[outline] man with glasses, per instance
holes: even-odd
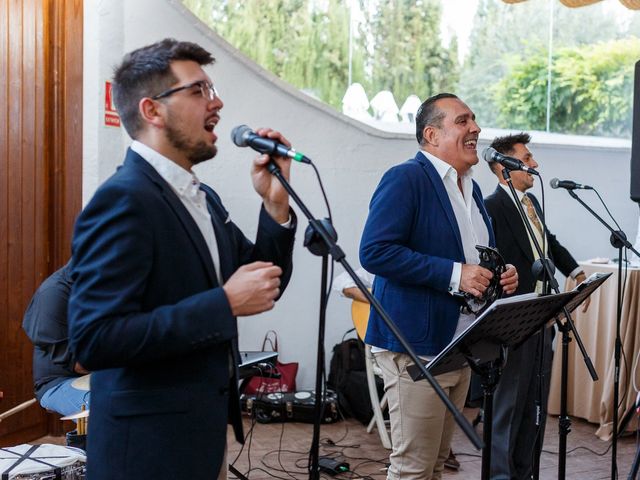
[[[213,63],[211,54],[196,44],[167,39],[127,54],[114,72],[114,100],[125,128],[133,140],[122,167],[99,188],[76,222],[73,243],[73,284],[69,308],[70,344],[79,362],[93,372],[91,380],[92,402],[88,438],[88,477],[94,480],[173,478],[207,479],[227,477],[225,461],[227,421],[232,422],[238,442],[243,440],[237,385],[237,317],[254,315],[271,309],[289,280],[296,221],[285,189],[266,169],[269,159],[265,154],[254,159],[251,172],[254,188],[263,200],[255,244],[249,241],[232,221],[216,193],[198,180],[191,167],[216,156],[216,129],[223,103],[202,67]],[[272,129],[258,129],[257,134],[288,144],[287,140]],[[285,177],[289,176],[290,160],[275,157]]]

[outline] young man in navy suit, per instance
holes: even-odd
[[[547,401],[549,391],[552,355],[553,326],[546,329],[544,337],[544,353],[539,350],[539,333],[533,336],[517,349],[509,352],[507,362],[494,395],[491,478],[496,480],[527,479],[531,477],[536,435],[544,436]],[[534,186],[535,177],[524,171],[510,171],[512,182],[527,218],[521,217],[502,174],[503,167],[496,162],[488,164],[500,182],[495,191],[485,199],[485,204],[492,221],[496,238],[496,245],[505,261],[515,265],[520,275],[519,285],[516,294],[536,292],[541,293],[541,283],[533,276],[532,266],[538,255],[526,230],[525,221],[529,223],[540,245],[546,244],[548,255],[563,274],[574,277],[579,282],[585,280],[585,276],[578,264],[566,248],[562,246],[555,236],[547,232],[546,242],[542,241],[540,217],[541,212],[538,200],[531,194],[526,192]],[[491,146],[501,153],[520,160],[528,167],[536,169],[538,165],[527,145],[531,141],[528,133],[521,133],[495,138]],[[541,424],[539,432],[536,426],[536,399],[541,401]],[[543,378],[538,379],[538,366],[542,355]],[[589,299],[586,299],[584,309],[588,307]]]
[[[395,166],[385,173],[373,196],[360,247],[361,266],[376,276],[372,291],[418,355],[428,359],[434,357],[475,319],[475,315],[461,313],[460,302],[451,294],[460,291],[480,296],[491,282],[492,272],[480,266],[476,244],[494,245],[493,234],[478,185],[472,180],[471,167],[478,162],[476,146],[480,129],[470,108],[453,94],[439,94],[426,100],[416,114],[416,136],[421,149],[414,158]],[[389,404],[392,445],[387,479],[440,479],[449,452],[454,420],[427,381],[413,382],[406,369],[412,360],[376,312],[371,311],[365,341],[370,344],[382,371]],[[469,367],[437,376],[436,379],[457,408],[462,408],[469,385]],[[500,280],[506,292],[513,292],[517,286],[517,272],[510,266]]]
[[[92,372],[91,384],[92,399],[88,438],[88,479],[97,480],[171,478],[208,479],[226,476],[225,453],[228,420],[233,424],[238,442],[243,439],[237,388],[237,317],[253,315],[271,309],[289,280],[296,221],[284,188],[267,170],[268,156],[256,157],[251,172],[254,188],[262,200],[256,242],[250,242],[232,221],[216,193],[197,179],[191,167],[216,155],[216,130],[223,103],[204,67],[214,62],[211,54],[196,44],[168,39],[128,53],[114,72],[114,100],[128,134],[134,139],[123,164],[114,175],[101,185],[76,222],[73,243],[73,284],[69,308],[70,344],[80,363]],[[257,134],[289,144],[278,132],[261,128]],[[290,160],[275,157],[285,177],[289,176]]]

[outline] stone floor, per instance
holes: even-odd
[[[308,456],[312,435],[312,425],[298,423],[280,424],[256,424],[252,430],[250,420],[245,419],[245,432],[251,432],[242,452],[230,434],[229,460],[233,461],[240,452],[234,467],[253,480],[280,478],[291,480],[308,478],[307,468]],[[332,457],[350,464],[350,472],[339,475],[338,479],[384,479],[388,452],[381,445],[377,433],[367,434],[364,426],[352,419],[331,425],[323,425],[320,432],[321,446],[320,455]],[[578,419],[573,419],[572,430],[568,437],[568,452],[566,464],[566,478],[595,480],[611,478],[611,459],[610,442],[604,442],[595,437],[596,426]],[[480,452],[476,451],[460,431],[456,430],[453,442],[453,449],[461,465],[460,471],[445,470],[444,479],[481,479],[481,461]],[[548,417],[543,454],[541,460],[540,480],[557,479],[558,451],[558,427],[556,418]],[[621,438],[618,442],[617,465],[620,479],[626,479],[631,468],[637,448],[636,437],[632,435]],[[45,437],[34,443],[64,443],[62,438]],[[465,414],[470,420],[476,416],[476,410],[466,409]],[[323,478],[332,478],[324,474]]]

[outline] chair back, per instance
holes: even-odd
[[[369,316],[370,308],[370,304],[354,300],[351,307],[352,320],[357,333],[359,338],[363,341],[365,337]]]

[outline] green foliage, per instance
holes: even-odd
[[[350,14],[347,2],[339,0],[184,0],[184,4],[208,25],[229,42],[263,67],[291,84],[312,94],[340,110],[342,98],[348,86],[349,56],[349,30]],[[400,105],[411,94],[415,93],[422,98],[442,90],[452,90],[457,81],[457,44],[454,40],[448,49],[442,46],[439,33],[440,13],[439,0],[360,0],[360,11],[372,13],[372,24],[357,26],[354,36],[352,67],[352,81],[361,83],[371,95],[382,89],[390,89]]]
[[[439,0],[390,0],[379,4],[379,10],[371,17],[372,34],[374,47],[372,61],[373,75],[372,79],[373,91],[390,90],[400,104],[412,93],[423,99],[444,90],[451,91],[457,81],[457,49],[455,42],[452,49],[444,49],[440,37],[440,27],[441,9]]]
[[[353,82],[361,83],[370,96],[383,89],[391,90],[400,106],[410,93],[423,98],[442,91],[456,92],[475,111],[480,126],[544,130],[546,126],[547,54],[550,18],[554,18],[551,131],[570,133],[630,137],[632,98],[633,66],[640,57],[640,13],[625,23],[608,14],[601,4],[578,9],[565,8],[558,2],[535,0],[509,5],[500,0],[480,0],[471,33],[469,53],[462,67],[458,66],[456,38],[445,48],[440,37],[441,2],[450,0],[356,0],[366,21],[356,26],[353,49]],[[266,69],[293,85],[340,109],[342,97],[348,85],[350,11],[346,0],[183,0],[184,4],[229,42]]]
[[[337,108],[341,108],[341,100],[348,85],[349,27],[349,11],[344,2],[339,0],[326,0],[325,8],[321,9],[311,0],[225,0],[183,0],[184,4],[226,40],[266,69],[298,88],[306,91]],[[353,81],[364,83],[364,48],[361,40],[362,36],[357,36],[353,51]]]
[[[552,61],[551,130],[574,134],[624,137],[631,137],[631,127],[633,84],[633,66],[640,57],[640,39],[633,37],[623,40],[619,40],[593,45],[563,48],[556,51]],[[493,88],[493,99],[499,110],[498,125],[507,128],[544,130],[546,126],[546,98],[548,69],[546,51],[542,51],[524,60],[513,60],[509,73]]]
[[[470,37],[470,49],[461,71],[458,93],[474,109],[480,126],[546,130],[546,91],[549,36],[550,4],[553,9],[553,36],[554,64],[552,86],[552,105],[551,130],[566,133],[629,136],[632,92],[628,81],[632,79],[626,73],[640,57],[631,53],[613,52],[598,46],[614,40],[623,41],[612,48],[626,48],[624,40],[640,36],[640,13],[628,23],[619,21],[599,4],[577,9],[565,8],[558,1],[534,0],[510,5],[498,0],[480,0]],[[569,55],[569,51],[581,52],[587,57]],[[610,81],[610,85],[595,80],[609,81],[610,75],[618,79]],[[626,55],[623,66],[620,59],[619,54]],[[597,108],[604,110],[596,115]],[[616,122],[607,127],[606,122]],[[580,119],[574,118],[579,111]]]

